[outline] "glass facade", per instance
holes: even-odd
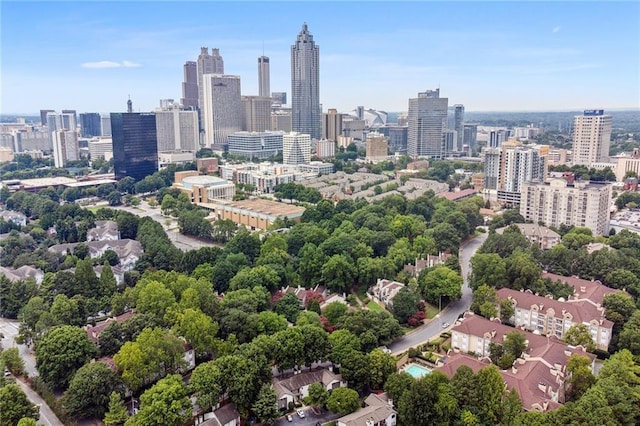
[[[111,113],[111,125],[113,146],[115,177],[118,180],[128,176],[132,177],[137,181],[152,174],[158,170],[157,136],[155,115],[151,113]]]

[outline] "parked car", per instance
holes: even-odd
[[[298,416],[301,418],[305,418],[305,414],[303,410],[301,409],[297,409],[296,411]]]
[[[293,418],[290,414],[286,416],[287,420],[290,422],[294,421],[293,420]]]

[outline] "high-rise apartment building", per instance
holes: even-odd
[[[283,138],[284,132],[251,132],[243,131],[230,134],[228,137],[228,150],[230,154],[240,155],[249,159],[258,158],[266,158],[274,156],[283,151]]]
[[[99,113],[80,113],[80,131],[82,137],[93,137],[101,135],[101,118]]]
[[[477,150],[477,132],[478,124],[469,124],[465,123],[463,126],[463,149],[467,150],[469,155],[474,154]]]
[[[171,151],[188,151],[195,152],[200,149],[199,138],[198,113],[194,110],[184,110],[181,105],[173,104],[155,111],[156,119],[157,147],[158,152]]]
[[[442,158],[444,154],[443,145],[443,132],[446,127],[448,104],[448,98],[440,98],[439,93],[439,88],[435,90],[429,90],[418,94],[418,97],[409,99],[407,152],[409,156],[417,157]]]
[[[68,130],[77,130],[77,115],[75,110],[61,110],[61,116],[62,128]]]
[[[201,52],[197,59],[197,79],[199,98],[198,105],[201,109],[204,107],[203,80],[203,76],[206,74],[224,74],[224,62],[217,48],[212,48],[212,54],[209,54],[209,50],[208,47],[201,47]]]
[[[111,135],[111,119],[110,115],[102,115],[101,118],[101,135],[104,136],[110,137]]]
[[[283,164],[288,165],[306,164],[310,162],[311,156],[311,136],[307,134],[303,134],[298,132],[292,132],[283,134]]]
[[[366,155],[365,160],[368,162],[374,162],[383,161],[388,159],[388,140],[383,134],[376,132],[372,132],[367,135],[366,142]]]
[[[47,117],[48,113],[52,113],[56,111],[47,109],[45,110],[40,110],[41,125],[44,126],[48,125]]]
[[[563,224],[568,226],[585,227],[590,228],[595,235],[609,235],[609,214],[612,192],[612,185],[603,183],[596,183],[587,181],[570,184],[565,179],[555,179],[547,183],[525,183],[522,188],[522,197],[520,205],[520,213],[528,222],[537,223],[542,222],[549,226],[558,227]]]
[[[582,115],[574,117],[573,132],[573,139],[572,152],[574,165],[584,165],[589,166],[593,163],[604,162],[608,160],[611,137],[612,121],[612,115],[604,115],[604,110],[585,110]]]
[[[74,130],[58,130],[53,132],[52,131],[53,149],[54,163],[55,167],[61,168],[65,166],[68,161],[77,161],[79,158],[79,152],[77,132]]]
[[[51,111],[53,112],[48,112],[46,118],[46,123],[48,130],[50,133],[55,131],[62,130],[65,128],[62,126],[62,122],[60,114],[59,116],[55,111]]]
[[[324,139],[317,142],[316,147],[316,156],[319,158],[331,158],[335,156],[335,149],[336,143],[334,140]]]
[[[524,146],[518,141],[512,139],[502,144],[500,148],[483,148],[484,162],[484,189],[483,193],[486,200],[512,205],[516,205],[520,203],[523,184],[527,182],[541,182],[545,180],[547,167],[545,146],[537,148],[531,148]]]
[[[315,139],[321,139],[321,109],[319,95],[319,49],[308,30],[307,24],[304,23],[295,44],[291,46],[292,111],[292,125],[293,131],[308,134]]]
[[[267,98],[271,97],[270,96],[270,71],[269,58],[265,56],[260,56],[258,59],[258,66],[259,88],[259,96]]]
[[[464,105],[460,104],[454,104],[450,109],[449,125],[448,126],[449,130],[455,131],[455,138],[454,151],[462,152],[463,144],[463,136],[464,131],[463,127],[464,117]]]
[[[185,109],[193,108],[197,108],[199,100],[198,87],[198,75],[197,62],[193,61],[187,61],[184,65],[184,75],[182,85],[182,94],[181,103]]]
[[[280,109],[272,112],[271,117],[271,130],[276,131],[283,131],[287,133],[292,131],[292,115],[290,109]]]
[[[240,77],[236,75],[210,74],[204,74],[202,80],[203,104],[201,108],[201,120],[205,135],[204,146],[210,146],[220,151],[227,143],[228,135],[242,130],[243,112]]]
[[[343,114],[338,113],[336,109],[329,109],[327,113],[322,113],[322,138],[331,140],[335,142],[338,138],[338,136],[342,135],[343,129]]]
[[[272,98],[260,96],[242,96],[241,99],[243,106],[243,130],[251,132],[263,132],[271,129],[271,110]]]
[[[111,122],[115,176],[117,180],[129,176],[138,181],[152,174],[158,170],[158,158],[156,124],[155,113],[111,113]]]

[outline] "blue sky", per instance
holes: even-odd
[[[157,107],[160,98],[181,98],[182,66],[186,60],[195,60],[201,46],[218,47],[225,62],[225,73],[241,75],[242,94],[257,95],[257,58],[263,51],[271,60],[271,91],[290,91],[290,47],[305,20],[320,49],[320,87],[323,109],[351,110],[357,105],[390,111],[406,111],[409,98],[426,89],[441,88],[441,95],[471,111],[561,110],[595,108],[640,108],[640,2],[631,2],[330,2],[78,2],[0,1],[1,113],[29,113],[44,109],[108,112],[125,110],[127,95],[131,95],[135,110],[146,111]]]

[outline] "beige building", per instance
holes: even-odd
[[[343,129],[343,114],[338,113],[336,109],[329,109],[327,113],[323,113],[322,118],[322,138],[331,140],[335,142],[337,141],[339,136],[342,135]]]
[[[10,162],[14,160],[14,155],[12,149],[7,147],[0,147],[0,163],[5,162]]]
[[[289,109],[287,110],[278,110],[271,113],[271,130],[274,131],[292,132],[292,119],[291,110]]]
[[[520,206],[520,214],[528,221],[535,223],[542,222],[548,226],[558,227],[563,224],[590,228],[594,234],[608,235],[609,229],[609,214],[612,192],[612,186],[608,184],[591,182],[587,181],[570,184],[563,179],[555,179],[545,183],[523,183]]]
[[[262,230],[266,229],[274,222],[278,219],[287,219],[295,221],[299,221],[306,208],[289,204],[261,199],[252,199],[233,202],[221,202],[217,201],[203,202],[198,205],[213,211],[217,220],[226,219],[230,220],[239,225],[243,225],[251,230]]]
[[[385,136],[381,134],[376,132],[372,132],[367,135],[366,144],[366,155],[365,160],[368,162],[374,162],[383,161],[388,159],[388,140]]]
[[[546,227],[536,224],[532,224],[518,223],[520,224],[515,224],[530,243],[535,244],[543,250],[547,250],[550,249],[561,242],[561,236],[557,233]],[[507,227],[496,229],[497,234],[503,234]]]
[[[336,144],[334,140],[327,139],[323,139],[316,143],[316,156],[319,158],[331,158],[335,156],[335,146]]]
[[[616,180],[619,182],[623,181],[626,173],[631,171],[636,173],[640,178],[640,148],[635,148],[631,156],[621,156],[611,159],[616,161],[616,165],[615,169]]]
[[[236,186],[233,183],[217,177],[205,175],[199,175],[199,171],[185,171],[183,172],[176,172],[173,186],[188,195],[193,203],[207,203],[219,200],[232,200],[235,195]]]
[[[574,165],[584,165],[589,166],[593,163],[607,162],[608,158],[611,138],[612,120],[612,115],[604,115],[604,110],[585,110],[582,116],[574,116],[572,156]]]
[[[270,130],[272,126],[271,117],[271,106],[274,100],[270,97],[256,96],[241,96],[244,111],[243,130],[250,132],[262,132]]]

